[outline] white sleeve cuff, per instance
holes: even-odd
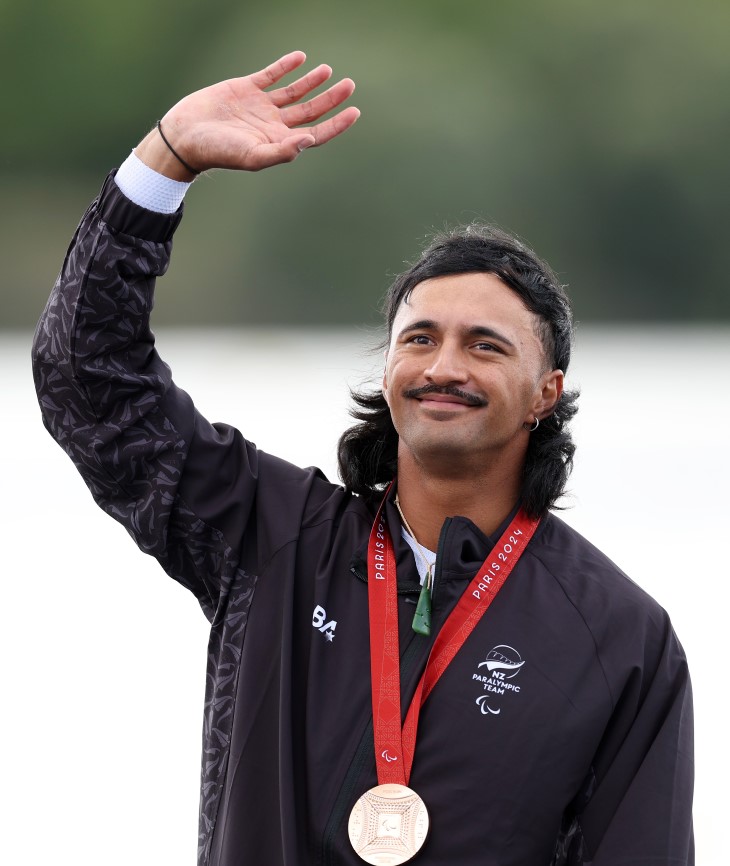
[[[171,179],[153,170],[140,160],[133,150],[117,171],[115,181],[122,193],[134,203],[148,210],[165,214],[171,214],[178,210],[191,184]]]

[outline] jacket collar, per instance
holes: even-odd
[[[440,580],[471,580],[520,508],[518,502],[495,532],[489,536],[485,534],[468,518],[461,516],[447,518],[441,530],[437,554],[440,561]],[[420,593],[421,588],[418,573],[412,551],[401,535],[401,520],[394,501],[396,489],[394,484],[385,505],[386,522],[393,542],[396,558],[398,594]],[[349,570],[360,580],[367,581],[367,540],[355,550]]]

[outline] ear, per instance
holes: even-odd
[[[533,409],[535,417],[541,420],[549,416],[553,411],[563,392],[564,384],[564,374],[562,370],[557,369],[544,374],[541,378],[540,386]]]

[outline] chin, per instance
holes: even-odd
[[[418,464],[432,464],[436,461],[442,469],[451,466],[457,467],[482,458],[484,453],[475,449],[473,445],[452,437],[429,437],[413,443],[408,447]]]

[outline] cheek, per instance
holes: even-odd
[[[388,373],[387,366],[383,373],[382,386],[382,392],[386,402],[390,407],[390,403],[388,389]]]
[[[382,391],[387,403],[388,401],[388,393],[387,395],[388,388],[389,366],[389,353],[390,349],[386,348],[383,353],[383,360],[384,364],[382,380]]]
[[[401,370],[398,361],[391,356],[386,362],[384,369],[382,387],[384,397],[389,406],[392,406],[391,396],[401,391],[402,379],[400,375]]]
[[[422,364],[419,359],[410,358],[396,352],[395,356],[391,355],[384,368],[382,389],[384,397],[391,410],[397,410],[404,400],[402,396],[404,391],[423,384],[422,373]]]

